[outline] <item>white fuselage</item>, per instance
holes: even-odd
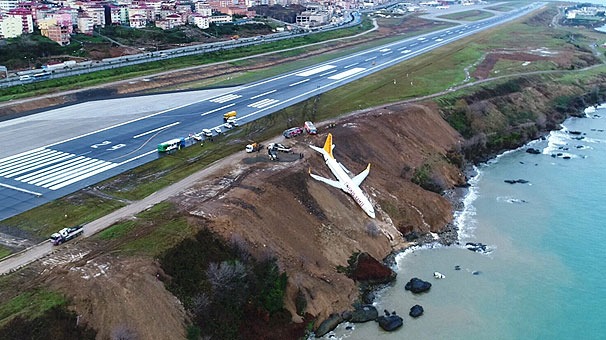
[[[375,218],[374,208],[367,197],[363,193],[359,186],[356,185],[342,167],[335,159],[330,157],[323,151],[323,155],[327,165],[337,179],[342,185],[342,190],[351,196],[356,202],[371,218]]]

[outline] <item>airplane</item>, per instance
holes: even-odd
[[[309,171],[311,177],[342,190],[351,196],[358,204],[371,218],[375,218],[375,213],[374,208],[367,197],[364,194],[360,188],[360,185],[369,173],[370,167],[370,162],[364,171],[352,178],[347,174],[351,172],[345,168],[345,166],[338,162],[334,157],[332,152],[335,146],[332,143],[332,134],[329,133],[326,140],[323,148],[310,145],[311,148],[319,152],[323,155],[327,165],[337,179],[336,181],[316,175]]]

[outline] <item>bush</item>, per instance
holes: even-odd
[[[86,340],[94,340],[96,337],[96,332],[86,327],[79,326],[77,323],[77,316],[73,311],[68,311],[64,305],[54,307],[46,311],[40,316],[30,320],[19,316],[15,317],[3,326],[0,330],[0,339],[23,340],[71,339]]]
[[[219,339],[238,339],[241,329],[250,328],[251,314],[276,315],[284,311],[284,296],[288,279],[286,273],[281,273],[274,257],[268,256],[261,261],[256,260],[247,253],[247,244],[241,238],[233,238],[229,245],[215,235],[207,228],[198,233],[195,239],[186,239],[163,255],[160,260],[163,270],[173,278],[167,287],[184,302],[185,306],[193,315],[194,324],[188,328],[188,339],[194,339],[201,334]]]

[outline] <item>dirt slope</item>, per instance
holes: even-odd
[[[305,154],[303,160],[296,157],[290,161],[270,162],[264,153],[252,154],[215,177],[201,182],[173,200],[192,218],[211,219],[214,230],[229,239],[237,235],[253,246],[253,253],[260,257],[269,252],[277,256],[281,266],[289,275],[289,297],[286,302],[293,315],[295,309],[293,303],[296,292],[300,289],[306,292],[309,313],[321,318],[336,310],[346,310],[357,297],[357,290],[354,282],[335,270],[337,266],[346,266],[348,257],[355,251],[365,251],[381,260],[393,250],[405,246],[406,242],[400,231],[439,232],[451,220],[452,212],[449,202],[442,196],[425,190],[409,181],[413,170],[429,160],[435,163],[435,169],[449,186],[464,181],[457,169],[443,160],[446,151],[457,143],[459,136],[441,118],[437,112],[421,105],[410,106],[399,106],[361,114],[338,121],[337,126],[329,130],[321,126],[319,135],[299,137],[294,143],[296,152]],[[308,144],[322,145],[327,132],[333,133],[336,158],[355,174],[363,169],[369,161],[372,165],[370,174],[363,186],[378,211],[376,220],[369,219],[350,197],[341,191],[311,179],[307,173],[309,168],[326,177],[332,177],[321,156],[308,148]]]

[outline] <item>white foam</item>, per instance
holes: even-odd
[[[547,139],[549,144],[543,149],[542,153],[546,155],[550,155],[550,154],[559,152],[560,147],[566,147],[571,140],[569,135],[566,129],[561,129],[563,130],[551,131]]]
[[[474,218],[476,211],[473,202],[478,198],[477,189],[477,185],[483,173],[476,167],[474,167],[476,175],[469,179],[469,185],[468,192],[463,200],[463,207],[461,210],[454,213],[454,224],[458,231],[458,241],[471,237],[473,231],[476,227],[476,222]]]

